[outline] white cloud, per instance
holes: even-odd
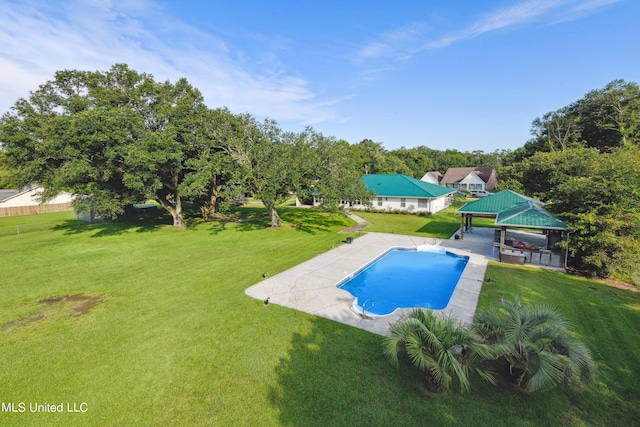
[[[530,22],[556,8],[566,4],[568,0],[529,0],[511,6],[496,10],[482,16],[467,27],[455,33],[447,35],[435,41],[430,41],[425,44],[425,48],[430,49],[445,47],[459,41],[473,38],[489,32]]]
[[[614,4],[619,2],[623,0],[593,0],[589,1],[576,5],[573,9],[577,12],[582,11],[588,11],[604,7],[613,4]]]
[[[623,0],[593,0],[589,2],[580,2],[576,4],[576,0],[528,0],[517,4],[493,11],[481,17],[467,27],[458,32],[446,35],[439,39],[428,42],[423,46],[427,49],[432,49],[445,47],[459,41],[471,39],[490,32],[519,25],[529,24],[533,22],[540,21],[549,24],[555,24],[580,18],[605,6],[616,3]]]
[[[376,58],[391,56],[394,57],[404,57],[407,51],[411,51],[415,49],[418,43],[424,38],[425,28],[423,24],[414,22],[379,35],[376,40],[369,43],[362,47],[356,54],[356,60]]]
[[[598,10],[619,2],[624,0],[593,0],[591,1],[583,2],[576,4],[559,14],[553,24],[559,24],[565,22],[576,20],[594,13]]]
[[[527,0],[489,12],[480,16],[471,23],[457,31],[429,39],[426,38],[426,25],[418,23],[413,23],[379,35],[372,41],[360,48],[356,53],[355,57],[358,62],[363,63],[374,60],[391,59],[407,59],[421,51],[446,47],[457,42],[474,38],[493,31],[536,22],[542,22],[546,24],[556,24],[570,20],[578,19],[590,13],[594,13],[604,7],[623,0],[593,0],[586,2],[578,0]]]
[[[332,119],[335,115],[331,108],[339,100],[323,101],[310,87],[310,82],[301,77],[287,74],[278,68],[251,70],[251,61],[244,60],[242,52],[235,51],[223,40],[167,15],[155,3],[146,0],[126,1],[94,0],[90,2],[77,1],[61,5],[44,1],[8,2],[0,16],[0,85],[0,111],[7,111],[19,97],[25,97],[40,84],[52,78],[55,72],[62,69],[105,70],[115,63],[126,63],[135,70],[152,74],[158,80],[173,80],[184,76],[196,87],[200,89],[211,107],[226,106],[235,112],[247,112],[259,116],[309,123]]]

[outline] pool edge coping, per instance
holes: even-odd
[[[336,286],[394,247],[415,247],[426,244],[433,244],[423,237],[393,234],[369,232],[353,240],[352,244],[344,244],[253,285],[245,290],[246,295],[262,300],[269,298],[270,303],[281,305],[366,330],[381,335],[386,335],[390,324],[394,323],[412,309],[398,309],[388,315],[364,319],[352,309],[354,297],[347,291],[341,289]],[[469,325],[473,318],[490,256],[480,251],[449,245],[450,240],[435,239],[438,245],[457,255],[470,257],[446,308],[434,312],[454,317],[463,324]],[[469,248],[478,247],[468,240]],[[485,239],[478,233],[477,238]]]

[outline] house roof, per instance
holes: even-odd
[[[496,215],[496,220],[495,224],[499,226],[509,226],[527,228],[554,229],[563,230],[568,228],[564,222],[556,218],[551,214],[543,209],[544,203],[535,199],[520,194],[510,190],[505,190],[500,192],[466,204],[459,209],[458,212],[467,214],[486,215]]]
[[[33,184],[17,189],[0,189],[0,202],[3,202],[38,188],[38,185]]]
[[[492,167],[460,167],[458,168],[449,168],[445,173],[441,180],[441,184],[454,183],[460,182],[472,172],[475,172],[485,183],[488,182],[492,174],[496,169]]]
[[[0,189],[0,203],[3,203],[9,200],[20,196],[27,193],[34,192],[36,193],[44,190],[42,187],[36,184],[32,184],[18,189]],[[66,192],[64,191],[58,194],[66,194],[70,195],[73,193]]]
[[[453,193],[455,190],[443,187],[416,179],[402,174],[368,174],[361,179],[369,189],[374,191],[379,196],[404,197],[437,198]]]
[[[539,206],[544,206],[543,202],[533,199],[510,190],[504,190],[502,191],[466,204],[461,207],[457,212],[480,214],[497,214],[504,211],[526,202],[531,202]]]
[[[528,201],[509,209],[499,213],[496,218],[495,224],[501,226],[509,226],[533,228],[565,230],[568,228],[566,223],[556,218],[540,206],[530,201]]]
[[[432,178],[433,179],[438,182],[441,180],[443,175],[438,171],[429,171],[420,179],[423,180],[428,177]]]
[[[2,202],[11,198],[21,193],[21,191],[20,190],[10,189],[0,189],[0,202]]]

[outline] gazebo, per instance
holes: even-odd
[[[522,264],[526,261],[534,263],[561,266],[562,257],[558,252],[557,243],[563,239],[563,234],[568,228],[566,224],[543,209],[544,203],[535,199],[520,194],[510,190],[506,190],[466,204],[456,211],[461,214],[460,240],[464,238],[464,234],[472,229],[473,217],[495,218],[495,225],[501,227],[496,231],[494,246],[498,247],[501,261]],[[522,241],[514,242],[507,238],[507,229],[539,230],[545,234],[544,245],[536,245],[528,244]]]

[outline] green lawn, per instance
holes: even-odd
[[[262,279],[262,273],[275,274],[340,244],[346,237],[335,232],[352,224],[349,220],[315,210],[283,208],[280,213],[287,226],[280,229],[267,228],[268,218],[260,207],[249,207],[235,211],[244,221],[193,222],[184,230],[174,229],[165,215],[136,221],[90,224],[74,221],[71,212],[0,219],[0,230],[31,225],[32,232],[0,234],[0,378],[2,402],[26,403],[26,413],[0,412],[0,425],[457,425],[578,425],[635,424],[640,417],[640,394],[633,380],[640,375],[640,345],[635,338],[640,316],[640,304],[637,294],[605,287],[591,281],[540,270],[491,265],[488,274],[493,279],[481,296],[481,305],[486,305],[504,293],[553,300],[576,324],[576,331],[594,351],[602,376],[594,389],[583,391],[560,387],[546,394],[526,395],[503,383],[497,388],[473,379],[471,392],[463,395],[457,390],[436,397],[423,390],[420,373],[409,366],[394,367],[383,357],[379,336],[301,312],[251,299],[243,290]],[[86,402],[86,413],[29,413],[29,403],[75,404]],[[85,312],[77,311],[78,298],[96,304]],[[443,224],[435,228],[434,237],[446,234]],[[52,299],[76,295],[76,301]]]
[[[544,301],[556,307],[570,320],[579,339],[590,348],[598,365],[599,375],[596,386],[586,390],[576,390],[564,386],[547,393],[561,403],[563,408],[556,415],[561,425],[637,425],[640,418],[640,390],[637,384],[640,373],[640,342],[637,338],[637,327],[640,320],[640,293],[607,286],[594,281],[544,269],[514,266],[491,262],[485,277],[492,279],[484,285],[480,297],[479,307],[486,307],[502,297],[511,298],[519,294],[524,305],[532,301]],[[545,410],[534,397],[537,410],[541,415]]]
[[[460,228],[460,219],[459,215],[454,215],[453,210],[448,209],[432,216],[424,216],[400,214],[373,213],[358,211],[354,211],[354,214],[372,223],[362,231],[368,231],[431,237],[447,239]]]
[[[431,237],[443,239],[448,239],[459,229],[461,220],[459,214],[455,213],[455,209],[459,208],[464,202],[460,202],[455,206],[450,206],[441,211],[436,214],[429,216],[423,216],[403,214],[373,213],[361,211],[354,211],[353,213],[372,223],[372,224],[364,229],[364,231],[380,232]],[[495,220],[492,218],[473,218],[473,225],[480,227],[493,227]]]

